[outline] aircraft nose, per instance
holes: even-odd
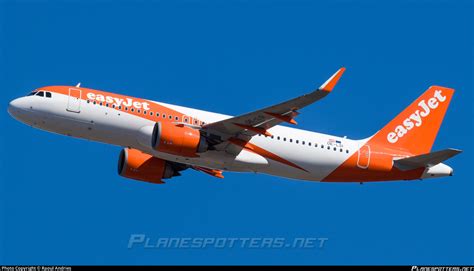
[[[24,99],[22,98],[18,98],[13,100],[9,103],[8,109],[8,113],[13,117],[15,117],[18,115],[19,111],[26,109],[26,105]]]
[[[13,116],[14,114],[14,112],[17,107],[18,102],[16,98],[15,100],[10,101],[8,108],[8,113]]]
[[[18,110],[19,106],[19,99],[15,99],[11,101],[10,102],[8,108],[8,113],[13,116],[14,116],[16,110]]]

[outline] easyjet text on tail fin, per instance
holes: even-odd
[[[431,149],[454,92],[454,89],[437,86],[432,86],[384,127],[374,135],[371,141],[379,144],[386,145],[394,149],[402,149],[407,151],[414,155],[428,153]]]

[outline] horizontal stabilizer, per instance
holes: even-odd
[[[424,167],[428,167],[433,166],[442,162],[462,152],[461,150],[453,149],[447,149],[443,150],[420,155],[404,158],[398,159],[394,161],[394,166],[402,170],[407,170]]]

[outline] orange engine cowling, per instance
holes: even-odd
[[[120,154],[118,164],[118,172],[120,176],[136,180],[160,184],[164,182],[161,180],[181,175],[167,161],[152,156],[135,149],[123,149]]]
[[[193,157],[197,157],[197,153],[205,152],[209,148],[205,138],[201,136],[199,130],[185,126],[176,125],[167,122],[165,123],[157,122],[154,127],[152,135],[152,148],[158,151],[180,156]]]

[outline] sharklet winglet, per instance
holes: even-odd
[[[319,87],[319,90],[322,90],[327,92],[331,92],[341,77],[345,70],[345,67],[341,67],[338,71],[331,76],[324,84]]]

